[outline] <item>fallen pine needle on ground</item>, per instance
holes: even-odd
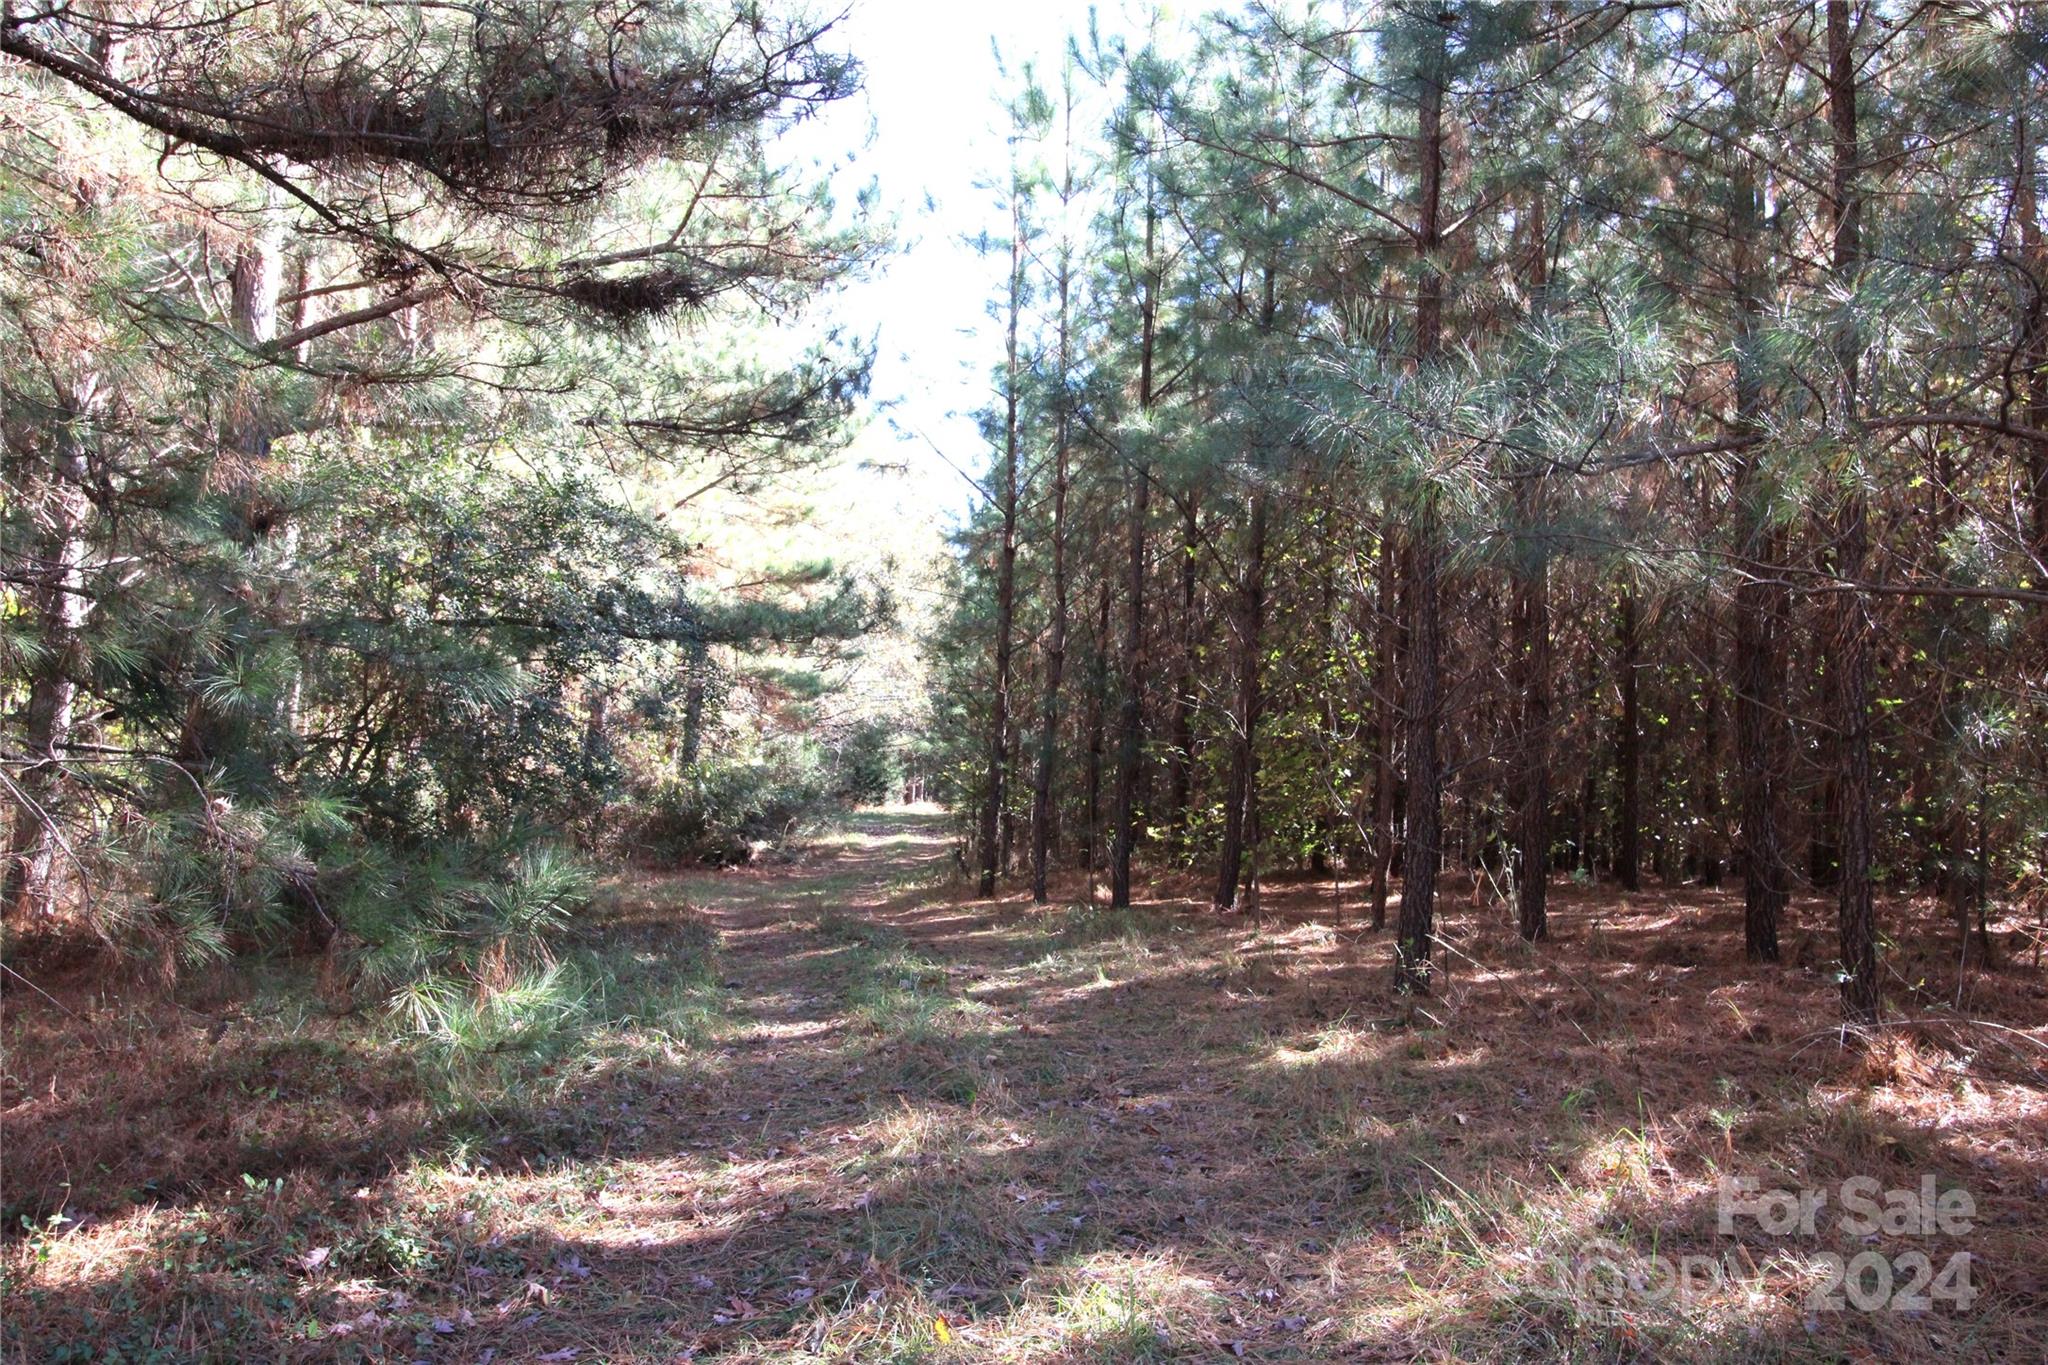
[[[974,899],[955,883],[944,816],[878,810],[781,867],[616,875],[564,964],[585,987],[555,1041],[440,1062],[366,1015],[331,1015],[283,983],[145,1005],[78,991],[8,992],[5,1042],[6,1360],[839,1361],[2025,1359],[2048,1337],[2048,1122],[2041,977],[2020,967],[1972,974],[1957,1010],[1953,963],[1893,959],[1910,980],[1900,1024],[1853,1046],[1829,1029],[1835,984],[1815,969],[1742,963],[1740,899],[1716,892],[1561,891],[1549,943],[1521,944],[1504,912],[1467,897],[1445,925],[1449,978],[1427,1003],[1389,993],[1390,941],[1324,881],[1270,887],[1261,919],[1217,916],[1167,883],[1129,912],[1090,907],[1077,881],[1048,907]],[[1858,1177],[1879,1188],[1967,1195],[1969,1225],[1850,1235],[1840,1195]],[[1825,1192],[1812,1229],[1776,1233],[1757,1207],[1730,1213],[1730,1190]],[[1968,1301],[1911,1299],[1915,1252],[1934,1274],[1967,1252]],[[1796,906],[1788,944],[1826,928],[1819,904]]]

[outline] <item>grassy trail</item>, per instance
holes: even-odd
[[[1720,899],[1562,897],[1555,942],[1533,953],[1476,903],[1447,924],[1459,961],[1438,997],[1415,1008],[1386,994],[1387,944],[1326,886],[1273,887],[1264,921],[1231,920],[1171,899],[1137,911],[971,901],[957,885],[943,816],[866,812],[794,863],[718,873],[620,875],[569,960],[593,990],[576,1047],[470,1072],[468,1100],[422,1109],[398,1079],[400,1051],[332,1021],[191,1023],[178,1045],[155,1041],[155,1092],[69,1091],[15,1020],[6,1119],[79,1170],[76,1225],[40,1228],[9,1245],[6,1359],[652,1361],[1663,1359],[2018,1358],[2044,1329],[2044,1094],[2035,1054],[1979,1044],[1966,1075],[1934,1036],[1901,1039],[1879,1063],[1813,1042],[1802,1021],[1826,1016],[1833,986],[1818,972],[1741,970],[1738,903]],[[1856,1174],[1968,1188],[1980,1214],[1970,1237],[1879,1246],[1974,1255],[1981,1300],[1968,1313],[1812,1312],[1805,1303],[1833,1241],[1719,1233],[1715,1190],[1725,1176],[1824,1187]],[[1712,1255],[1741,1273],[1693,1299],[1599,1295],[1588,1257]],[[96,1194],[157,1177],[125,1210]]]

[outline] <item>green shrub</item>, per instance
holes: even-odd
[[[394,1006],[408,1025],[443,1062],[459,1062],[494,1053],[529,1052],[552,1039],[577,1020],[583,1012],[583,996],[572,976],[557,966],[523,970],[491,986],[444,976],[425,977],[409,983],[394,997]]]
[[[832,762],[834,795],[855,803],[874,804],[887,800],[899,781],[900,769],[895,750],[896,738],[894,728],[885,721],[871,720],[855,725],[835,748]]]
[[[692,862],[726,865],[748,861],[758,843],[781,843],[834,805],[832,785],[818,746],[808,742],[772,746],[763,757],[753,760],[714,760],[701,765],[683,778],[666,783],[651,795],[639,832],[640,851],[655,861],[668,864]]]

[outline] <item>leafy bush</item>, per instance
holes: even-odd
[[[702,764],[687,776],[664,784],[651,795],[638,835],[642,854],[660,863],[700,862],[723,866],[750,860],[755,844],[782,842],[819,817],[833,802],[832,782],[818,746],[805,741],[768,746],[761,758],[750,760],[719,759]]]

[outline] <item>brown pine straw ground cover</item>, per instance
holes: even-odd
[[[1401,1360],[2040,1360],[2048,1348],[2048,984],[2015,923],[1997,924],[2001,962],[1958,983],[1952,929],[1927,906],[1888,905],[1892,965],[1896,1025],[1865,1048],[1842,1045],[1826,963],[1830,906],[1796,904],[1783,968],[1741,961],[1739,892],[1559,890],[1552,943],[1524,947],[1501,906],[1464,894],[1445,905],[1452,971],[1438,996],[1413,1007],[1387,992],[1390,943],[1326,882],[1270,889],[1263,919],[1219,918],[1171,883],[1136,911],[1054,906],[974,901],[953,883],[943,816],[866,814],[790,867],[619,877],[570,960],[602,980],[567,1041],[537,1055],[436,1063],[368,1013],[338,1017],[292,986],[303,970],[165,1001],[103,999],[46,970],[50,1001],[10,988],[4,1030],[4,1360],[858,1361]],[[1824,1210],[1813,1237],[1717,1228],[1721,1178],[1832,1190],[1855,1175],[1969,1191],[1977,1217],[1963,1236],[1845,1238]],[[1966,1311],[1811,1311],[1824,1255],[1921,1250],[1937,1265],[1967,1249],[1979,1297]],[[1698,1253],[1737,1271],[1691,1296],[1590,1292],[1598,1253],[1625,1269]]]

